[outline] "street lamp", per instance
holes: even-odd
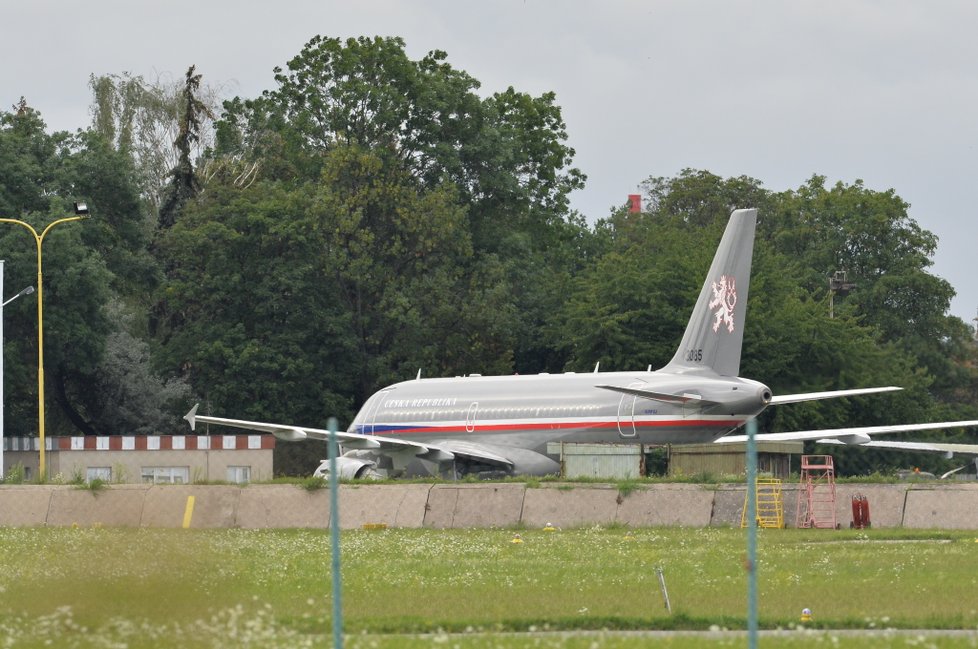
[[[0,260],[0,482],[4,479],[4,401],[3,391],[4,377],[3,354],[3,307],[20,297],[34,292],[34,286],[29,286],[7,300],[3,300],[3,282],[4,260]]]
[[[5,218],[0,218],[0,222],[17,224],[25,228],[33,235],[36,245],[37,267],[37,280],[36,284],[38,296],[37,304],[38,318],[38,432],[40,449],[39,460],[39,481],[44,482],[46,474],[45,451],[44,373],[43,358],[43,285],[42,262],[42,245],[44,238],[51,229],[58,224],[87,218],[89,211],[86,203],[76,202],[74,206],[75,216],[58,219],[46,226],[40,234],[29,224],[20,220]]]

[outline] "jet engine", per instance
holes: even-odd
[[[350,457],[345,455],[336,458],[337,473],[340,479],[381,479],[384,477],[376,468],[376,462],[358,457]],[[313,475],[325,479],[329,477],[330,461],[327,459],[321,461],[320,465],[315,471]]]

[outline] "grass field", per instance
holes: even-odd
[[[342,536],[343,612],[349,647],[523,647],[746,646],[745,637],[728,634],[661,637],[618,633],[652,630],[744,630],[746,599],[744,532],[738,529],[587,529],[555,531],[519,530],[522,543],[514,543],[514,530],[386,530],[345,532]],[[328,532],[304,530],[184,530],[48,528],[4,528],[0,530],[0,647],[282,647],[331,645],[330,549]],[[883,530],[760,530],[758,575],[761,628],[780,631],[775,644],[786,647],[863,646],[978,647],[978,541],[974,532]],[[976,633],[956,636],[898,635],[885,629],[962,629]],[[666,612],[656,569],[662,568],[673,612]],[[841,629],[874,629],[872,638],[843,636]],[[802,627],[798,616],[804,607],[812,609],[815,621]]]

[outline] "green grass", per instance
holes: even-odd
[[[342,533],[344,628],[353,647],[409,647],[441,642],[462,648],[533,646],[526,636],[505,636],[499,632],[548,631],[532,639],[539,646],[588,647],[703,646],[704,638],[601,635],[602,630],[696,629],[745,629],[746,591],[742,529],[616,528],[519,531],[523,543],[513,543],[514,530],[379,530]],[[329,531],[40,528],[0,528],[0,636],[12,647],[99,647],[330,646],[330,554]],[[978,542],[974,532],[886,530],[790,530],[759,531],[759,610],[762,629],[784,629],[777,646],[818,647],[814,636],[795,630],[802,607],[813,609],[815,629],[977,629]],[[923,639],[900,636],[863,644],[861,639],[843,637],[843,646],[909,646],[974,647],[972,638]],[[673,612],[665,611],[655,568],[663,568]],[[744,646],[744,637],[712,639],[707,646]],[[571,640],[558,632],[589,629],[590,636]],[[832,630],[818,642],[831,642]]]

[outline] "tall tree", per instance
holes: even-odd
[[[11,214],[40,231],[50,223],[71,213],[69,205],[76,200],[88,203],[93,217],[83,222],[60,225],[47,233],[43,242],[45,363],[48,429],[52,434],[78,432],[89,434],[118,432],[112,427],[119,410],[133,407],[133,403],[103,402],[102,390],[110,391],[133,377],[105,371],[106,351],[120,336],[145,335],[145,327],[131,327],[105,309],[111,301],[128,304],[129,311],[145,308],[148,293],[157,281],[156,267],[146,250],[151,228],[130,158],[93,132],[47,134],[41,117],[23,103],[17,113],[0,115],[0,164],[28,173],[7,175],[0,179],[0,196],[9,197]],[[22,432],[31,432],[36,415],[20,416],[19,411],[32,412],[36,401],[36,322],[23,299],[10,306],[5,354],[8,374],[17,380],[8,382],[10,411]],[[31,234],[14,224],[0,227],[0,244],[7,262],[7,281],[18,287],[33,283],[36,270],[36,246]]]
[[[947,314],[954,289],[946,281],[929,273],[938,239],[909,216],[907,203],[892,190],[876,191],[866,188],[860,180],[848,186],[841,182],[826,188],[824,177],[815,176],[794,192],[783,193],[766,226],[777,246],[809,269],[805,282],[809,289],[821,293],[829,292],[828,278],[837,271],[843,271],[854,286],[847,296],[835,297],[836,312],[849,315],[876,329],[884,342],[900,346],[934,377],[932,391],[939,400],[953,401],[962,381],[968,382],[967,350],[972,349],[960,320]]]
[[[509,312],[490,282],[484,287],[466,280],[464,272],[492,272],[488,262],[471,266],[472,249],[463,213],[452,184],[421,192],[398,163],[356,146],[335,148],[328,154],[315,208],[323,233],[324,252],[340,297],[352,317],[360,351],[361,383],[356,397],[363,399],[379,385],[405,376],[406,365],[426,365],[433,371],[458,373],[489,368],[505,371],[511,368],[512,345],[498,339],[501,329],[494,325]],[[456,340],[457,344],[435,343]]]
[[[423,187],[431,189],[447,181],[455,184],[462,202],[468,206],[477,248],[495,249],[502,234],[514,229],[534,229],[534,234],[544,233],[548,224],[567,215],[567,193],[583,186],[584,175],[570,166],[575,151],[566,145],[567,131],[552,92],[536,98],[508,89],[484,100],[476,94],[480,82],[448,65],[446,52],[434,50],[417,62],[407,58],[401,38],[338,39],[316,36],[283,69],[276,68],[277,88],[256,100],[228,102],[226,115],[219,125],[219,153],[227,155],[276,151],[293,157],[293,165],[274,167],[284,174],[301,173],[307,177],[318,172],[322,159],[318,153],[339,145],[355,145],[391,156]]]
[[[194,171],[193,161],[191,155],[195,145],[200,141],[203,122],[204,118],[214,119],[208,105],[199,96],[201,74],[194,74],[196,66],[192,66],[187,70],[184,88],[180,98],[178,130],[174,144],[178,154],[175,166],[170,171],[170,181],[163,192],[159,212],[159,227],[163,229],[171,227],[176,221],[185,204],[199,192],[200,185]]]
[[[456,202],[465,209],[465,229],[473,250],[468,271],[491,268],[506,286],[500,286],[497,299],[509,296],[500,313],[525,314],[511,324],[518,346],[509,353],[520,368],[530,371],[562,364],[560,357],[540,348],[548,332],[545,309],[553,305],[581,257],[578,247],[589,235],[585,224],[568,213],[568,194],[583,185],[584,175],[570,166],[575,152],[569,147],[560,109],[552,92],[536,98],[510,88],[484,99],[476,93],[480,82],[448,65],[446,53],[435,50],[416,62],[405,54],[403,40],[396,38],[339,39],[316,37],[283,69],[275,69],[278,87],[253,100],[236,100],[226,103],[226,113],[218,125],[217,161],[260,160],[262,176],[293,182],[312,182],[330,161],[329,152],[354,146],[368,152],[387,168],[403,170],[419,192],[437,192],[451,183]]]
[[[462,210],[456,203],[452,186],[420,193],[402,169],[354,145],[336,148],[328,154],[321,181],[316,188],[264,181],[248,189],[212,186],[164,240],[164,250],[175,267],[164,293],[167,317],[165,352],[171,366],[188,368],[192,382],[216,404],[257,415],[322,417],[324,399],[343,406],[333,413],[347,413],[379,385],[412,376],[420,367],[431,373],[472,371],[488,366],[501,372],[511,368],[510,312],[495,284],[469,276],[471,251]],[[251,412],[270,403],[280,413]],[[492,265],[482,264],[483,277],[491,279]],[[262,359],[258,367],[241,364]]]
[[[93,95],[91,132],[105,140],[111,147],[131,159],[141,199],[147,203],[155,221],[160,205],[161,195],[170,178],[171,171],[178,166],[180,151],[174,146],[181,129],[181,116],[185,114],[185,102],[186,80],[174,81],[163,78],[147,80],[141,76],[122,73],[90,77],[89,84]],[[197,161],[214,145],[213,114],[220,105],[221,88],[201,83],[194,92],[196,99],[205,104],[207,110],[197,111],[196,118],[200,124],[196,138],[189,140],[191,161]]]
[[[70,139],[68,133],[46,134],[46,125],[38,112],[28,105],[23,97],[10,112],[0,112],[0,214],[8,218],[16,218],[32,212],[44,211],[49,207],[51,194],[55,193],[57,171]]]

